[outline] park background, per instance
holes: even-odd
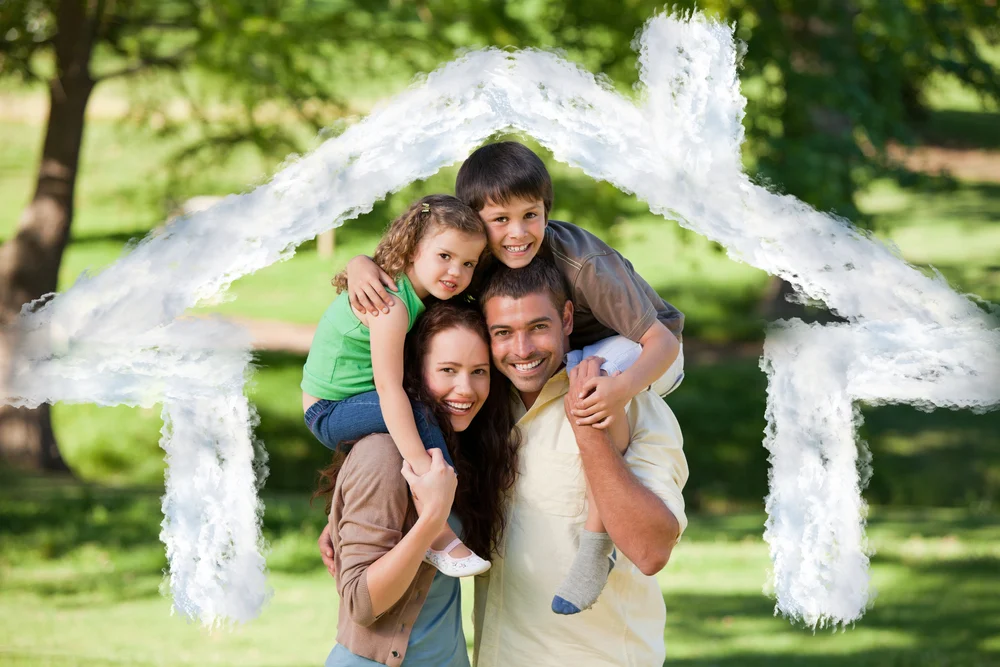
[[[631,97],[637,77],[630,41],[658,5],[640,0],[574,5],[548,0],[513,2],[327,0],[180,2],[2,0],[0,4],[0,277],[0,304],[7,315],[20,309],[12,248],[37,229],[62,225],[67,241],[42,250],[59,291],[112,263],[134,242],[203,198],[245,191],[265,181],[289,154],[307,152],[463,49],[497,46],[557,48]],[[928,414],[907,406],[865,407],[861,438],[875,470],[866,489],[874,600],[865,617],[844,631],[804,629],[775,616],[767,590],[768,553],[762,538],[768,468],[763,439],[766,378],[757,365],[768,320],[784,317],[831,320],[820,304],[790,305],[786,285],[729,258],[721,247],[649,213],[642,203],[559,163],[527,137],[515,137],[537,148],[554,174],[554,217],[579,223],[612,243],[665,298],[686,313],[687,381],[668,401],[682,425],[692,475],[685,491],[692,523],[660,579],[669,614],[665,635],[669,663],[684,665],[1000,665],[1000,414],[939,410]],[[238,319],[254,332],[259,369],[247,390],[261,417],[255,434],[267,445],[270,473],[262,494],[273,598],[256,622],[211,633],[172,615],[160,590],[165,557],[158,539],[163,473],[159,410],[58,404],[51,409],[52,434],[45,455],[0,428],[0,643],[0,665],[293,665],[321,663],[335,640],[337,592],[318,559],[314,541],[326,518],[307,496],[326,454],[302,425],[297,385],[311,328],[334,295],[328,280],[353,254],[371,252],[383,226],[418,195],[453,189],[454,167],[394,194],[329,237],[302,245],[293,258],[234,283],[226,302],[199,309]],[[832,3],[797,0],[701,2],[708,13],[736,22],[737,36],[749,45],[741,76],[747,106],[745,166],[762,181],[824,210],[835,211],[897,246],[904,258],[995,307],[1000,300],[1000,11],[993,0]],[[60,220],[42,219],[32,205],[46,130],[62,144],[44,148],[47,159],[72,159],[74,136],[81,137],[74,206]],[[84,95],[79,129],[52,126],[50,89],[73,95],[73,58],[98,85]]]

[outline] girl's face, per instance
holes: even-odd
[[[418,296],[423,299],[430,295],[442,300],[447,300],[465,290],[470,284],[475,267],[486,245],[486,240],[483,235],[466,233],[453,229],[434,225],[425,234],[418,244],[415,255],[406,273],[413,285]]]
[[[453,431],[460,432],[465,431],[488,397],[490,386],[490,354],[488,346],[478,334],[464,327],[453,327],[439,332],[431,338],[423,363],[423,374],[425,385],[449,415]]]

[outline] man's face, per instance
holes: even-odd
[[[568,337],[572,330],[573,316],[572,302],[568,300],[560,313],[547,293],[537,293],[518,299],[502,296],[495,296],[486,302],[484,310],[490,333],[492,358],[497,369],[510,379],[520,393],[526,406],[530,407],[545,384],[561,367],[568,348]]]
[[[533,199],[512,198],[505,204],[496,204],[489,200],[479,214],[486,226],[490,251],[497,259],[510,268],[522,268],[528,265],[535,256],[543,239],[546,222],[544,203],[541,199]]]

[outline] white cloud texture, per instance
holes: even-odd
[[[849,322],[831,327],[782,322],[768,335],[762,365],[769,375],[766,436],[772,466],[765,538],[770,545],[778,612],[814,627],[853,622],[868,604],[868,553],[864,537],[865,506],[859,487],[856,402],[900,402],[932,407],[987,409],[1000,403],[1000,337],[994,321],[969,299],[904,262],[894,251],[844,221],[756,185],[741,170],[744,106],[737,75],[739,53],[731,28],[695,14],[689,17],[655,16],[635,44],[640,52],[641,100],[637,106],[583,69],[549,52],[476,51],[449,63],[306,156],[289,161],[268,183],[155,231],[99,275],[81,277],[70,289],[22,315],[20,343],[3,401],[28,407],[54,401],[163,406],[163,439],[168,462],[162,538],[166,545],[174,605],[181,613],[207,624],[255,618],[268,596],[253,462],[255,413],[243,394],[250,358],[247,333],[222,321],[185,319],[187,309],[221,295],[234,280],[291,256],[299,244],[366,211],[387,194],[463,159],[492,133],[511,129],[531,135],[561,160],[646,201],[651,209],[723,245],[731,257],[786,279],[805,297],[822,301]]]

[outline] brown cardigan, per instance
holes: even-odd
[[[416,521],[407,483],[400,473],[403,460],[391,438],[384,433],[365,437],[354,445],[339,473],[334,490],[329,518],[337,574],[337,588],[340,597],[337,642],[355,654],[392,667],[398,667],[405,657],[411,629],[424,603],[435,574],[434,568],[426,563],[421,564],[414,580],[397,603],[378,617],[374,617],[366,576],[368,567],[396,545]]]

